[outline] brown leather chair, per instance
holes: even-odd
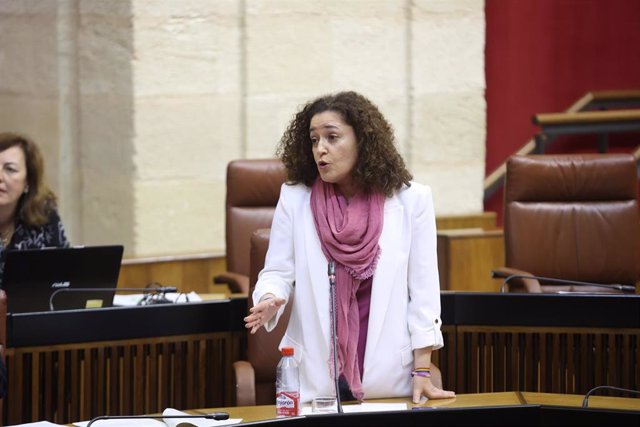
[[[275,381],[276,367],[281,357],[278,350],[278,346],[287,326],[290,316],[291,298],[290,302],[286,307],[275,329],[268,333],[264,328],[260,328],[255,334],[250,334],[247,330],[247,355],[248,361],[238,361],[233,364],[236,380],[236,402],[237,406],[266,405],[274,404],[275,398]],[[270,229],[257,229],[251,237],[250,264],[250,287],[247,302],[247,312],[253,305],[251,295],[255,287],[258,274],[262,270],[269,242]]]
[[[247,293],[249,288],[249,277],[250,269],[249,256],[251,234],[257,229],[270,227],[282,184],[285,180],[285,172],[284,167],[278,159],[243,159],[231,161],[227,166],[226,221],[225,226],[227,272],[214,277],[214,283],[228,285],[232,293]]]
[[[583,154],[579,155],[546,155],[512,156],[507,163],[504,212],[505,268],[494,271],[494,277],[515,276],[504,285],[511,292],[549,293],[556,292],[601,292],[612,293],[633,292],[640,277],[640,214],[637,198],[637,169],[634,157],[629,154]],[[608,285],[617,284],[624,287],[591,286],[558,282],[558,279]],[[555,281],[548,281],[517,277],[531,275],[551,278]]]
[[[236,406],[271,405],[275,403],[275,382],[276,368],[281,356],[278,350],[278,346],[286,329],[290,316],[290,308],[293,301],[293,296],[287,305],[275,329],[269,333],[262,327],[254,334],[247,333],[247,351],[248,361],[236,361],[233,365],[236,382]],[[259,229],[254,232],[251,239],[251,259],[250,287],[248,300],[248,310],[253,306],[251,295],[257,281],[257,277],[263,266],[269,242],[269,229]],[[442,378],[440,370],[432,364],[432,383],[442,389]]]

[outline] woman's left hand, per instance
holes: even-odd
[[[451,398],[455,397],[455,392],[443,390],[435,386],[431,381],[430,377],[413,376],[413,403],[417,404],[420,403],[421,396],[425,396],[429,399],[440,399]]]

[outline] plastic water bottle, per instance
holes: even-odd
[[[277,366],[276,375],[276,417],[283,417],[298,416],[300,413],[300,393],[299,370],[298,364],[294,356],[294,348],[290,347],[283,347],[281,351],[282,357]]]

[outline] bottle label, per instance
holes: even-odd
[[[299,392],[292,392],[282,391],[276,394],[276,417],[284,417],[299,416]]]

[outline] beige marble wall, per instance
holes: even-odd
[[[241,157],[271,157],[286,125],[301,103],[321,94],[350,88],[361,92],[377,103],[395,127],[399,146],[417,180],[432,185],[438,214],[461,214],[482,212],[485,129],[484,70],[484,1],[469,0],[0,0],[0,129],[26,132],[40,142],[46,155],[49,182],[60,197],[61,212],[74,244],[123,243],[128,257],[224,250],[225,167],[229,160]]]

